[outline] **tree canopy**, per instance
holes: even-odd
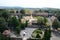
[[[43,25],[47,26],[46,25],[46,24],[48,21],[46,17],[38,17],[37,20],[38,25],[42,26]]]
[[[59,27],[59,23],[58,19],[55,19],[52,24],[52,26],[55,30],[56,29]]]
[[[19,25],[19,21],[14,15],[11,19],[10,17],[9,23],[11,26],[15,27]]]
[[[5,18],[1,18],[0,16],[0,31],[1,33],[5,30],[7,29],[7,25],[4,19]]]
[[[23,9],[21,9],[20,12],[21,14],[25,14],[25,10]]]

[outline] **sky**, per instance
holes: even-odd
[[[54,8],[60,8],[60,0],[0,0],[0,6],[5,6],[14,7],[14,6],[27,8],[41,8],[45,7]]]

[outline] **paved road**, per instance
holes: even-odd
[[[16,37],[16,36],[13,31],[12,33],[11,31],[10,36],[11,37]]]
[[[26,29],[21,31],[21,35],[23,38],[23,32],[25,32],[25,37],[29,37],[27,38],[31,37],[32,32],[38,28],[24,28]]]
[[[56,32],[53,33],[52,31],[52,35],[51,40],[60,40],[60,34]]]

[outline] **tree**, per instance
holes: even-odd
[[[2,34],[1,32],[0,34],[0,40],[5,40],[5,38]]]
[[[11,38],[3,35],[4,34],[0,33],[0,40],[11,40]]]
[[[28,25],[28,21],[25,22],[25,27],[29,26]]]
[[[23,8],[22,10],[21,8],[20,13],[25,14],[25,10]]]
[[[18,37],[20,34],[21,29],[23,29],[28,25],[25,23],[20,23],[15,29],[15,33],[16,33]]]
[[[52,26],[55,30],[56,29],[59,27],[59,21],[56,19],[55,19],[52,24]]]
[[[43,38],[42,40],[50,40],[51,35],[51,31],[49,27],[48,30],[46,27]]]
[[[41,38],[39,34],[38,35],[37,33],[36,38]]]
[[[21,19],[25,13],[25,10],[23,9],[21,9],[20,12],[21,13],[20,18]]]
[[[15,28],[15,33],[18,35],[16,36],[20,36],[20,32],[22,28],[21,29],[21,24],[19,25]]]
[[[8,11],[4,9],[0,9],[0,16],[3,17],[7,22],[7,18],[8,20],[9,15]]]
[[[1,33],[5,30],[7,29],[7,25],[5,21],[5,19],[0,17],[0,31]]]
[[[7,20],[9,16],[10,15],[6,12],[4,12],[3,14],[2,12],[2,17],[5,18],[6,22]]]
[[[37,29],[33,31],[31,35],[34,39],[35,38],[41,39],[43,37],[40,35],[43,35],[42,31],[38,29]]]
[[[21,29],[24,29],[26,25],[25,23],[21,23]]]
[[[39,12],[43,12],[40,8]]]
[[[42,17],[38,17],[37,20],[38,25],[43,25],[43,21],[44,21]]]
[[[58,20],[60,21],[60,16],[58,16]]]
[[[19,35],[20,37],[20,31],[22,28],[22,23],[18,20],[20,19],[17,19],[14,15],[11,19],[10,17],[9,24],[10,28],[12,28],[12,29],[18,37]]]
[[[9,21],[9,25],[11,28],[11,25],[14,29],[15,28],[19,25],[19,21],[14,15]]]
[[[44,17],[44,23],[48,22],[48,21],[46,17]]]
[[[42,27],[43,25],[43,27],[46,26],[47,21],[48,22],[47,18],[43,17],[38,17],[37,20],[38,25]]]

